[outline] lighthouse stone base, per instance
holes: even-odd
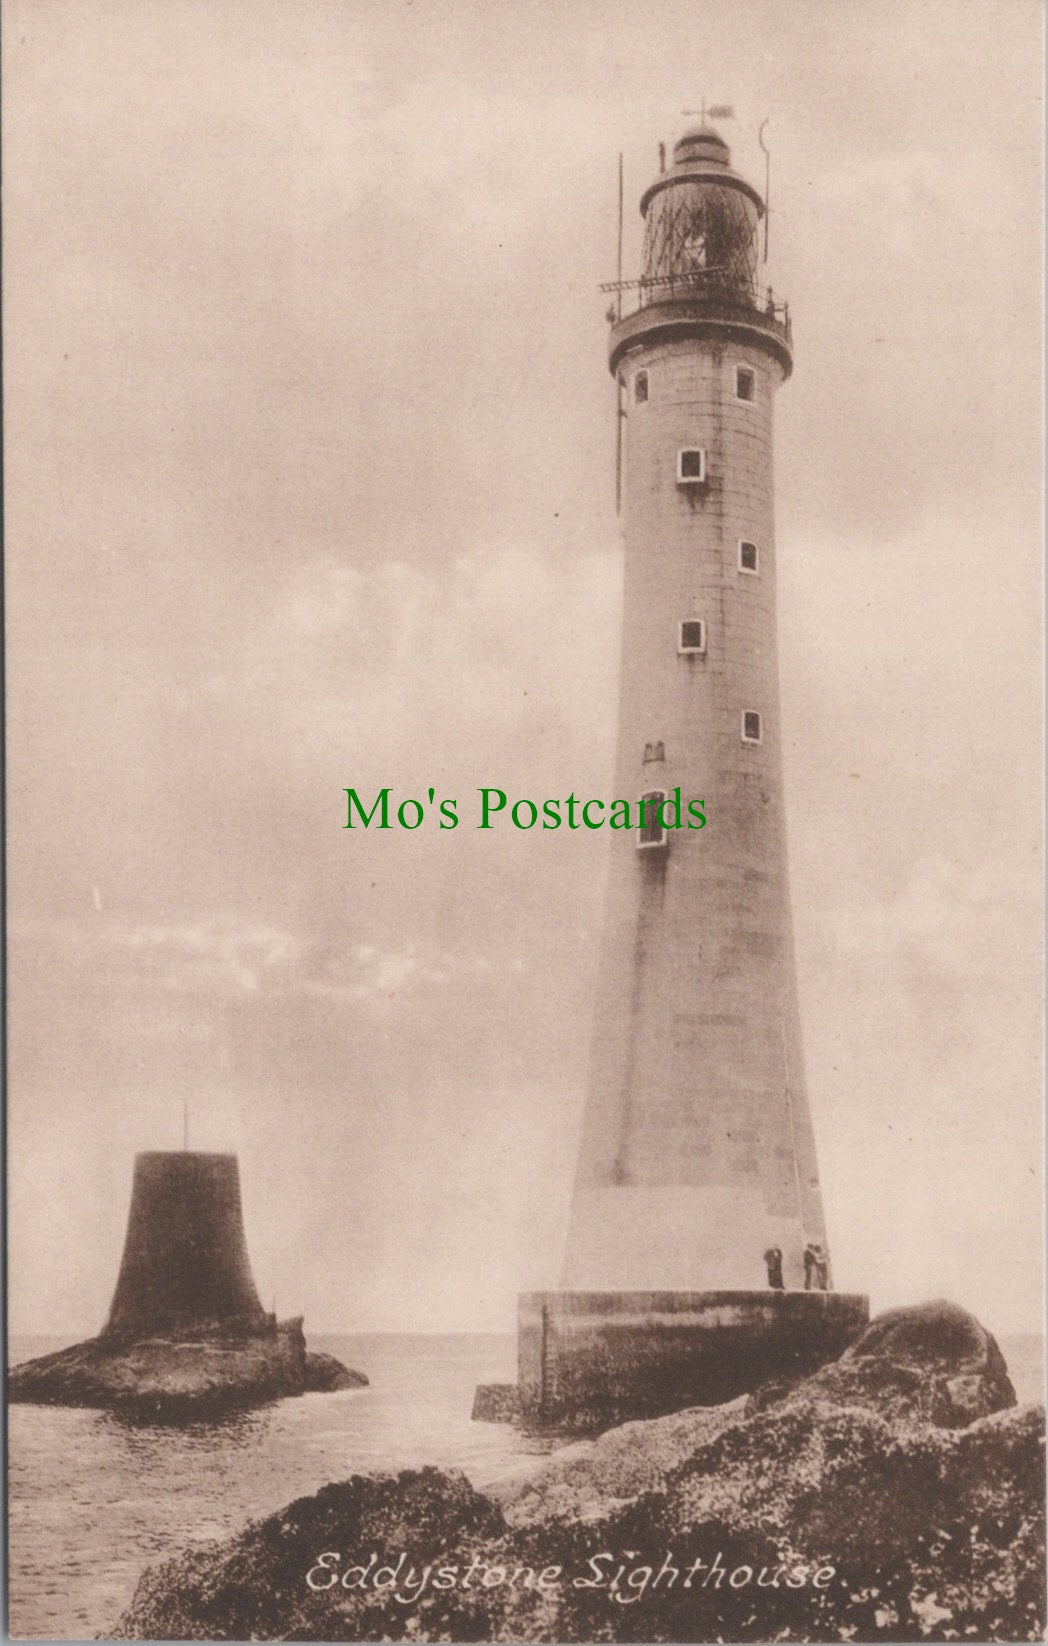
[[[518,1307],[518,1379],[516,1407],[526,1425],[587,1431],[700,1405],[720,1405],[773,1379],[801,1377],[838,1358],[866,1327],[869,1317],[868,1299],[860,1294],[763,1290],[522,1293]],[[496,1417],[496,1404],[489,1393],[473,1415]]]

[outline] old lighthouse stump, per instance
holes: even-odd
[[[262,1309],[252,1277],[243,1226],[237,1159],[234,1155],[184,1151],[143,1153],[137,1156],[125,1248],[108,1320],[99,1337],[12,1368],[8,1376],[10,1401],[111,1408],[145,1420],[177,1421],[210,1417],[308,1391],[326,1392],[366,1385],[367,1379],[329,1356],[307,1351],[301,1317],[282,1321]]]

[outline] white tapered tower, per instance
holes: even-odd
[[[611,858],[590,1072],[561,1291],[522,1293],[518,1311],[518,1381],[513,1401],[528,1422],[580,1429],[728,1399],[772,1379],[801,1375],[841,1353],[868,1321],[868,1299],[821,1288],[829,1267],[816,1257],[805,1280],[805,1246],[827,1246],[803,1068],[788,882],[777,667],[772,446],[774,398],[793,368],[789,315],[761,286],[759,232],[766,203],[733,169],[726,142],[704,123],[676,143],[672,162],[644,192],[645,252],[641,278],[615,284],[609,359],[619,398],[619,488],[626,559],[615,795],[645,802],[644,826],[610,834]],[[477,1416],[502,1407],[503,1394],[478,1390]]]
[[[564,1277],[569,1288],[755,1288],[766,1284],[765,1250],[782,1248],[786,1286],[803,1284],[802,1250],[825,1234],[802,1060],[789,899],[776,647],[776,558],[773,501],[773,419],[776,394],[793,367],[789,317],[758,286],[761,197],[730,165],[728,146],[705,124],[676,143],[672,165],[644,191],[645,255],[635,308],[612,323],[609,360],[620,391],[622,518],[626,571],[615,795],[667,794],[703,800],[707,826],[614,836],[590,1077]]]

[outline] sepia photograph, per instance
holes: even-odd
[[[1045,1639],[1043,260],[1044,9],[1038,0],[518,0],[1,0],[6,799],[6,1632],[16,1641],[1034,1642]]]

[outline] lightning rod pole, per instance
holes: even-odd
[[[762,122],[759,132],[759,142],[766,158],[766,172],[764,238],[764,262],[767,263],[770,208],[770,151],[764,141],[764,132],[766,127],[770,122],[767,118]]]
[[[617,299],[617,318],[621,319],[622,296],[621,292],[622,272],[623,238],[623,154],[620,150],[618,158],[618,219],[617,242],[617,280],[618,284]]]

